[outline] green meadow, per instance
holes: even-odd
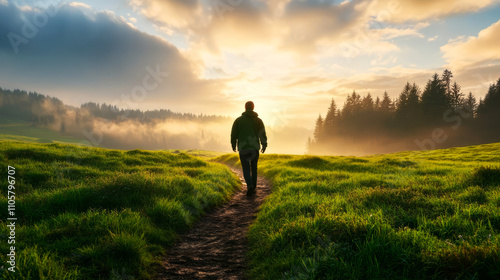
[[[176,154],[159,151],[153,152],[140,150],[122,151],[62,144],[42,144],[11,141],[0,141],[0,158],[3,182],[7,182],[8,166],[15,167],[15,212],[16,222],[15,233],[16,273],[8,272],[7,255],[10,251],[7,203],[7,184],[2,184],[3,188],[0,196],[1,206],[0,244],[1,256],[0,279],[149,279],[167,249],[181,233],[186,230],[209,209],[227,201],[240,184],[239,179],[227,167],[220,164],[207,162],[181,152]]]
[[[259,161],[259,171],[272,181],[273,192],[261,207],[257,218],[251,226],[249,234],[250,245],[251,279],[500,279],[500,144],[484,145],[433,151],[410,152],[364,157],[333,157],[270,155],[262,155]],[[223,155],[215,160],[239,167],[237,155]]]
[[[249,279],[500,279],[500,143],[442,150],[410,152],[362,157],[297,156],[265,154],[259,159],[259,172],[271,180],[273,191],[263,204],[249,232]],[[8,174],[8,166],[15,166],[16,273],[8,273],[7,254],[9,250],[8,237],[7,184],[1,192],[0,203],[5,209],[1,212],[0,241],[0,279],[150,279],[169,246],[209,209],[226,202],[239,186],[239,178],[218,162],[239,167],[238,155],[192,150],[149,151],[137,150],[127,151],[77,146],[57,143],[47,144],[0,140],[0,159],[4,179]]]

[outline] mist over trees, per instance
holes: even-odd
[[[308,153],[317,154],[350,154],[357,155],[394,152],[404,150],[416,150],[442,148],[494,142],[500,141],[500,79],[495,83],[491,85],[484,99],[478,101],[472,93],[464,93],[458,83],[454,81],[452,72],[445,69],[441,75],[434,74],[423,88],[413,83],[406,82],[398,98],[391,100],[386,91],[381,98],[377,97],[374,99],[370,93],[363,96],[354,91],[348,95],[347,99],[341,109],[332,99],[324,119],[320,114],[316,120],[313,138],[306,143]]]
[[[229,140],[221,137],[220,127],[230,127],[231,118],[222,116],[185,113],[179,113],[166,109],[147,111],[128,109],[121,109],[112,105],[90,102],[83,104],[78,108],[66,105],[59,99],[34,92],[29,92],[18,90],[7,90],[0,88],[0,118],[26,121],[37,127],[46,127],[68,135],[72,135],[87,140],[95,146],[100,146],[109,148],[132,149],[138,148],[149,149],[194,149],[227,150]]]

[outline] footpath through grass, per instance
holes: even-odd
[[[252,279],[500,279],[500,144],[485,145],[443,150],[401,153],[366,157],[335,157],[263,155],[259,161],[259,171],[267,176],[273,182],[273,192],[266,200],[249,232],[251,271]],[[231,164],[239,164],[235,154],[220,156],[215,160]]]
[[[0,212],[0,246],[2,267],[0,271],[0,279],[133,279],[149,278],[155,264],[159,262],[165,248],[172,244],[180,232],[185,230],[208,209],[227,201],[240,184],[238,178],[225,166],[215,163],[209,163],[183,153],[175,155],[168,152],[151,152],[139,150],[127,151],[101,149],[59,144],[39,144],[8,141],[0,141],[0,159],[3,181],[0,201],[3,208]],[[10,233],[8,226],[7,174],[8,166],[15,167],[15,212],[16,222],[15,233],[16,273],[8,272],[7,255],[12,245],[7,243]]]

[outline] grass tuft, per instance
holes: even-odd
[[[496,187],[500,186],[500,168],[495,168],[488,166],[481,166],[475,170],[470,179],[470,184],[479,186],[484,187]]]

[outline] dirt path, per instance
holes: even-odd
[[[183,237],[174,247],[167,251],[167,256],[163,262],[163,267],[157,279],[183,279],[234,279],[245,279],[244,274],[247,267],[245,256],[248,246],[247,234],[248,228],[254,219],[258,208],[262,203],[264,199],[271,191],[269,182],[263,178],[259,176],[256,197],[246,197],[246,184],[241,190],[236,192],[228,203],[208,213],[187,233]],[[240,178],[244,182],[241,170],[232,169]]]

